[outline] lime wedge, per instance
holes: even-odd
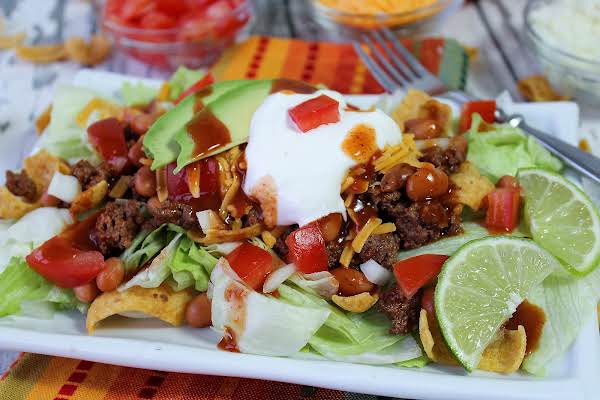
[[[576,186],[560,175],[542,169],[523,169],[518,172],[519,183],[524,188],[525,204],[525,219],[529,226],[533,239],[561,261],[570,273],[577,275],[583,275],[588,273],[600,263],[600,216],[594,203]]]
[[[462,365],[470,371],[477,367],[482,353],[495,336],[500,327],[508,320],[522,301],[527,298],[532,289],[539,285],[550,273],[561,268],[559,261],[548,252],[531,240],[506,236],[493,236],[470,242],[463,246],[450,258],[446,261],[439,276],[435,292],[435,310],[441,331],[449,348]]]

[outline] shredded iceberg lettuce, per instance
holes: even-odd
[[[197,70],[192,70],[187,68],[183,66],[180,66],[168,82],[170,90],[169,93],[170,100],[175,100],[186,90],[201,79],[206,74],[206,70],[201,69]]]
[[[466,135],[469,142],[468,160],[477,165],[481,172],[494,182],[498,181],[501,176],[508,175],[514,176],[519,168],[536,167],[543,168],[560,173],[563,164],[539,144],[533,137],[525,135],[520,129],[506,124],[493,125],[493,130],[482,132],[477,132],[482,120],[479,115],[475,113],[470,131]]]
[[[593,272],[584,277],[574,277],[559,273],[551,274],[540,286],[535,289],[527,300],[543,308],[546,315],[546,320],[537,350],[525,358],[522,367],[526,371],[535,375],[543,376],[547,374],[553,362],[561,358],[568,350],[585,324],[596,314],[597,306],[600,296],[600,268],[596,268]]]
[[[204,292],[208,289],[208,285],[210,274],[217,263],[218,259],[209,253],[206,249],[199,246],[187,238],[184,238],[180,243],[171,262],[170,268],[173,276],[173,288],[177,291],[193,286],[196,291]]]
[[[78,309],[83,312],[86,308],[84,304],[78,301],[71,290],[58,288],[30,268],[22,257],[13,257],[0,276],[0,317],[22,313],[39,317],[51,317],[54,310],[69,310]]]
[[[164,224],[151,232],[147,231],[143,231],[138,234],[131,245],[120,257],[123,263],[125,270],[129,274],[135,272],[155,256],[172,241],[177,234],[184,233],[183,229],[176,225],[170,224]]]
[[[121,92],[125,105],[131,106],[132,105],[144,105],[149,103],[157,97],[159,89],[144,84],[140,82],[134,84],[130,82],[125,82],[121,88]]]

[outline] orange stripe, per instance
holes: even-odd
[[[118,372],[117,376],[110,386],[104,398],[106,400],[139,400],[139,391],[146,386],[145,384],[149,377],[153,375],[153,372],[145,369],[125,368],[121,368]]]
[[[110,387],[117,379],[123,369],[122,367],[108,365],[95,363],[89,370],[85,379],[79,386],[76,392],[70,399],[75,400],[101,399],[105,397],[108,392]]]
[[[60,396],[59,393],[64,384],[71,384],[66,381],[80,362],[76,360],[58,357],[53,357],[44,372],[37,381],[27,398],[28,400],[51,399],[58,397],[63,397],[68,398],[68,396]]]
[[[284,78],[300,80],[305,65],[300,60],[305,60],[308,54],[308,44],[304,41],[295,39],[290,41],[287,50],[287,52],[281,70],[281,77]]]
[[[256,75],[256,79],[269,79],[281,77],[281,71],[287,55],[288,43],[288,39],[272,38],[269,41],[262,55],[262,62],[261,62]]]
[[[444,39],[437,39],[424,39],[421,43],[419,54],[419,58],[425,68],[435,75],[438,75],[441,61],[441,57],[443,56]]]
[[[336,69],[332,73],[334,76],[334,81],[331,88],[342,93],[349,93],[350,86],[355,74],[356,66],[358,62],[358,57],[351,46],[347,45],[340,46],[340,57]]]
[[[311,83],[318,84],[322,84],[332,88],[335,78],[332,73],[336,68],[340,61],[341,53],[339,44],[324,42],[321,43],[317,52],[316,53],[316,59],[314,65],[314,71],[311,79]]]
[[[244,42],[234,49],[228,59],[223,59],[223,61],[219,61],[218,66],[223,62],[227,62],[228,64],[224,69],[222,77],[222,80],[243,79],[245,76],[252,56],[255,52],[259,42],[260,37],[251,37],[248,41]]]

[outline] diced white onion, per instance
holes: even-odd
[[[212,229],[217,229],[223,227],[223,224],[220,218],[216,212],[212,210],[202,210],[204,211],[197,212],[196,215],[201,228],[204,233],[205,233]]]
[[[241,242],[230,242],[213,244],[208,247],[209,251],[213,252],[213,251],[226,256],[227,255],[229,254],[238,247],[238,246],[242,244]]]
[[[47,193],[65,202],[70,203],[75,199],[77,195],[81,193],[81,187],[78,179],[73,176],[61,174],[60,172],[55,172],[48,188]]]
[[[330,299],[334,295],[338,293],[339,287],[339,282],[329,271],[324,271],[308,274],[296,274],[291,277],[290,280],[302,288],[313,292],[325,298]]]
[[[416,143],[417,150],[421,151],[427,148],[434,147],[438,147],[443,150],[449,149],[448,148],[449,144],[449,138],[438,138],[434,139],[415,140],[415,145]]]
[[[297,269],[296,265],[292,263],[293,264],[288,264],[280,268],[269,274],[264,283],[263,288],[263,293],[272,293],[284,282],[293,274],[295,273]]]
[[[371,259],[366,262],[360,265],[360,269],[368,280],[372,283],[380,286],[384,285],[388,282],[391,277],[391,272],[372,259]]]

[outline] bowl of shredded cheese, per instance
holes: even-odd
[[[394,29],[399,28],[411,29],[420,27],[427,22],[433,22],[455,10],[462,4],[462,0],[331,0],[312,0],[313,9],[317,20],[327,27],[360,30],[366,30],[386,27]]]
[[[524,21],[524,31],[525,41],[537,58],[552,84],[564,95],[582,100],[589,100],[600,103],[600,47],[597,42],[600,37],[600,0],[530,0],[525,8]]]

